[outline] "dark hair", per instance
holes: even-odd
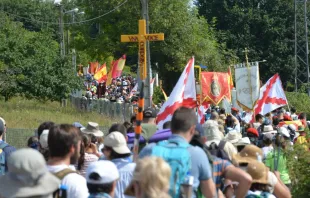
[[[40,139],[40,137],[44,130],[48,130],[49,129],[55,125],[55,123],[50,121],[46,121],[48,122],[44,122],[41,124],[40,125],[37,130],[38,135],[38,139]]]
[[[111,153],[110,159],[112,160],[114,159],[127,158],[131,156],[131,153],[121,154],[118,153],[114,151],[112,147],[105,146],[104,149],[112,152]]]
[[[171,121],[168,121],[163,124],[163,129],[170,129],[171,127]]]
[[[85,161],[85,151],[87,147],[91,142],[89,136],[85,134],[83,134],[82,137],[82,139],[80,151],[80,156],[78,160],[78,162],[77,169],[80,170],[81,170],[82,167]]]
[[[298,117],[298,119],[306,119],[306,114],[304,113],[300,113]]]
[[[291,107],[291,111],[293,114],[296,113],[296,108],[295,107]]]
[[[95,184],[87,183],[87,186],[90,194],[99,193],[105,193],[109,194],[111,193],[113,189],[113,185],[114,181],[113,182],[105,184]],[[94,172],[90,174],[89,177],[92,180],[99,181],[101,178],[99,174]]]
[[[251,191],[256,191],[269,192],[269,187],[268,189],[269,185],[268,184],[254,183],[253,182],[250,188]]]
[[[263,119],[263,115],[259,114],[256,114],[255,117],[256,122],[257,122],[261,119]]]
[[[130,133],[134,133],[135,131],[134,127],[132,126],[127,129],[127,134]]]
[[[127,138],[127,131],[126,127],[122,124],[113,124],[110,128],[108,132],[109,134],[113,132],[117,131],[123,134],[125,138],[126,136]]]
[[[224,108],[221,108],[219,112],[219,114],[225,114],[226,112]]]
[[[136,116],[135,115],[131,117],[130,122],[132,125],[136,120]]]
[[[268,113],[264,116],[269,117],[271,116],[271,113]]]
[[[70,153],[70,150],[73,145],[76,149],[78,144],[78,143],[81,139],[80,130],[77,128],[69,124],[60,124],[62,125],[58,125],[51,127],[49,133],[48,138],[48,142],[50,154],[51,157],[64,157]]]
[[[266,138],[264,139],[263,140],[264,146],[270,146],[272,144],[272,140],[267,138]]]
[[[275,126],[278,126],[280,122],[279,118],[277,117],[273,117],[273,122],[271,123]]]
[[[184,133],[188,131],[191,127],[196,125],[198,122],[196,115],[193,109],[188,108],[184,107],[181,107],[175,111],[172,117],[171,124],[171,129],[172,133]]]
[[[229,114],[226,118],[225,123],[227,128],[228,127],[232,127],[233,128],[235,124],[232,116],[230,115]]]
[[[123,123],[123,124],[128,131],[128,127],[129,129],[132,125],[132,124],[126,121]]]
[[[27,146],[31,148],[37,148],[35,147],[40,144],[39,143],[38,137],[34,136],[32,136],[28,139],[27,144]]]

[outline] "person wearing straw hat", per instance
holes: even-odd
[[[252,184],[249,191],[248,192],[248,196],[247,194],[246,198],[258,197],[256,196],[267,198],[276,198],[273,194],[269,193],[269,182],[268,178],[269,174],[269,169],[261,162],[257,161],[253,161],[248,164],[246,171],[252,178]]]
[[[237,154],[233,156],[233,160],[232,161],[234,165],[246,171],[247,169],[248,164],[252,162],[261,161],[262,156],[263,154],[262,150],[258,147],[254,145],[250,144],[251,145],[246,145],[242,151]],[[287,198],[291,198],[291,195],[290,191],[281,180],[279,175],[278,172],[272,173],[274,172],[269,171],[268,176],[268,183],[270,186],[270,192],[273,193],[276,197]]]
[[[228,131],[230,132],[226,134],[225,139],[227,141],[233,144],[237,143],[242,137],[241,133],[240,133],[235,130],[231,130],[233,131]]]
[[[58,189],[60,184],[60,180],[48,171],[44,157],[36,150],[28,148],[18,150],[11,155],[8,159],[8,174],[0,176],[0,197],[10,198],[21,197],[44,197],[49,198],[53,197],[53,193]]]
[[[88,122],[88,126],[87,124],[86,128],[81,128],[81,131],[82,133],[91,134],[97,137],[103,137],[104,135],[104,134],[99,128],[99,124],[94,122]]]

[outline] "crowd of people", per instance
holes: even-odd
[[[137,82],[135,78],[130,75],[125,76],[125,75],[118,78],[112,80],[110,85],[106,85],[106,82],[100,83],[94,79],[92,75],[88,74],[85,78],[84,85],[85,89],[83,94],[82,95],[84,99],[96,99],[100,98],[109,100],[113,102],[130,102],[132,98],[132,95],[130,95],[131,91],[134,87]]]
[[[257,114],[253,123],[248,124],[243,120],[244,116],[234,107],[231,114],[227,114],[224,109],[210,108],[205,115],[206,121],[203,125],[199,124],[195,110],[183,107],[179,107],[174,113],[170,121],[164,124],[164,128],[170,135],[164,140],[158,142],[148,143],[152,136],[158,132],[156,124],[156,110],[149,108],[143,111],[142,134],[145,142],[140,145],[139,159],[134,162],[131,142],[136,124],[134,116],[129,122],[113,124],[105,135],[101,130],[98,123],[89,122],[86,127],[77,122],[72,124],[58,124],[51,122],[44,122],[38,127],[36,136],[30,137],[27,143],[28,148],[16,150],[2,139],[6,131],[6,123],[4,119],[0,118],[0,193],[0,198],[27,197],[112,198],[138,197],[136,198],[217,197],[241,198],[246,197],[290,198],[292,185],[284,151],[292,149],[292,144],[303,144],[308,151],[305,128],[307,128],[306,116],[302,113],[297,115],[295,109],[288,113],[283,109],[279,109],[264,116]],[[285,122],[294,120],[301,125],[289,124]]]

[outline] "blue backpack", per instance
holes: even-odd
[[[5,169],[5,154],[3,150],[4,148],[8,146],[8,144],[4,142],[1,142],[0,145],[0,176],[5,174],[6,170]]]
[[[191,169],[191,157],[189,152],[188,149],[190,146],[190,144],[182,142],[172,140],[168,140],[166,141],[162,141],[157,144],[152,150],[152,156],[155,156],[163,158],[170,166],[171,170],[170,185],[169,194],[170,194],[172,198],[179,198],[180,196],[180,187],[182,183],[187,175],[188,171],[189,173]],[[174,145],[170,144],[175,144],[175,147]]]

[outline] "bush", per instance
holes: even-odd
[[[307,121],[308,120],[310,119],[310,99],[308,95],[304,93],[294,92],[286,92],[286,96],[290,107],[295,107],[298,113],[302,112],[306,113],[307,117]]]

